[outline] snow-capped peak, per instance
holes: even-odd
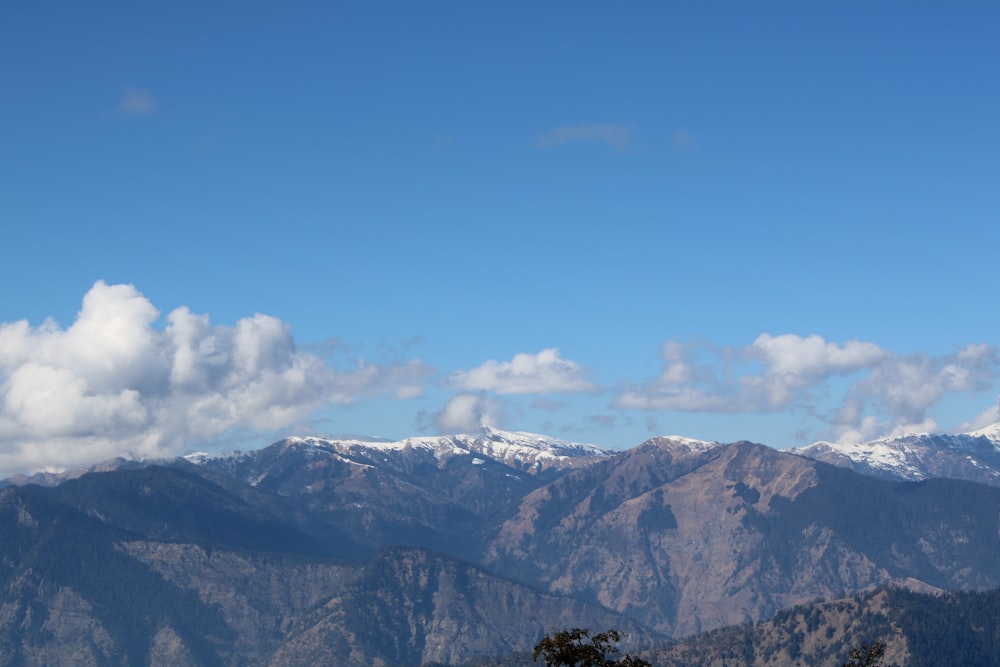
[[[470,453],[482,455],[518,468],[540,470],[551,467],[565,467],[607,456],[608,452],[594,445],[567,441],[533,433],[504,431],[484,426],[478,432],[452,435],[416,437],[388,445],[395,448],[408,447],[424,447],[436,450],[438,455]]]
[[[694,451],[706,451],[718,447],[720,443],[713,441],[707,441],[690,438],[678,435],[672,435],[668,436],[661,436],[661,438],[683,445]]]
[[[500,430],[485,426],[477,433],[467,434],[458,437],[473,439],[483,439],[493,442],[534,449],[541,451],[585,452],[595,455],[606,455],[606,451],[592,444],[573,442],[538,434],[521,431],[512,432]]]
[[[973,437],[983,437],[991,441],[998,447],[1000,447],[1000,422],[988,426],[966,434]]]
[[[886,437],[863,443],[837,443],[822,441],[789,452],[839,466],[848,467],[860,472],[899,479],[918,480],[934,477],[953,477],[1000,485],[1000,423],[969,433],[952,435],[923,433]]]
[[[573,442],[527,432],[509,432],[484,427],[477,433],[454,436],[462,440],[472,450],[516,467],[533,467],[539,470],[553,466],[566,467],[581,462],[588,462],[609,456],[608,452],[592,444]]]
[[[692,453],[699,453],[711,450],[718,447],[722,444],[715,441],[706,441],[678,435],[669,435],[665,436],[656,436],[647,441],[643,444],[653,444],[658,447],[673,450],[686,450]]]

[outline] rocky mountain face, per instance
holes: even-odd
[[[821,442],[789,451],[805,457],[854,470],[861,473],[889,479],[918,480],[942,477],[968,480],[1000,487],[1000,423],[990,427],[969,433],[953,435],[915,434],[885,438],[864,443],[852,444]]]
[[[662,633],[675,636],[766,617],[779,609],[820,597],[908,578],[942,588],[984,588],[1000,585],[1000,563],[989,562],[1000,554],[996,528],[1000,512],[1000,494],[996,489],[953,480],[935,480],[921,484],[900,485],[851,473],[748,442],[698,449],[668,440],[653,440],[597,466],[570,473],[529,494],[511,516],[492,529],[484,545],[482,561],[498,571],[561,593],[581,597],[630,615]]]
[[[413,439],[396,443],[289,438],[257,451],[215,456],[193,455],[166,465],[135,466],[81,476],[53,487],[17,486],[0,490],[0,664],[416,665],[429,661],[456,664],[477,656],[527,650],[552,627],[619,628],[637,645],[771,616],[792,605],[886,583],[941,589],[983,589],[1000,586],[1000,488],[958,480],[893,482],[750,443],[723,444],[659,437],[620,453],[523,434],[486,431],[468,436]]]
[[[466,555],[462,546],[472,544],[467,537],[477,532],[482,523],[562,472],[610,458],[608,453],[596,447],[521,433],[507,433],[485,428],[477,434],[409,439],[397,442],[336,441],[319,438],[287,438],[261,450],[211,457],[204,455],[187,456],[199,469],[244,482],[258,490],[289,499],[311,516],[324,518],[348,533],[352,539],[374,549],[397,544],[419,545]]]
[[[295,504],[247,486],[237,493],[189,470],[155,467],[90,474],[54,488],[17,487],[0,490],[0,665],[178,665],[419,664],[429,661],[528,650],[550,623],[588,622],[596,626],[625,627],[638,638],[652,637],[634,620],[580,600],[543,593],[442,554],[415,547],[393,547],[368,557],[366,547],[350,541],[334,524],[304,520]]]

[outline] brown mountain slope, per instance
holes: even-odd
[[[377,664],[407,665],[429,662],[457,663],[476,655],[489,655],[530,650],[547,627],[584,623],[598,627],[618,627],[635,642],[647,642],[650,635],[635,622],[616,613],[576,600],[545,594],[487,574],[480,569],[416,549],[402,548],[389,550],[366,565],[358,579],[303,619],[268,664],[277,666],[308,664],[366,665]]]
[[[111,665],[417,664],[432,658],[460,659],[529,648],[549,623],[584,622],[627,628],[637,636],[645,635],[631,619],[580,600],[547,594],[418,547],[390,549],[367,561],[338,560],[322,553],[322,543],[282,523],[263,498],[250,493],[244,500],[188,472],[152,467],[83,477],[59,488],[22,487],[0,490],[0,665],[38,666],[48,664]]]
[[[485,544],[483,560],[490,566],[558,592],[583,597],[630,615],[660,632],[679,635],[763,618],[779,610],[808,600],[909,577],[942,587],[988,587],[1000,582],[999,543],[995,528],[1000,508],[1000,493],[986,487],[942,480],[940,485],[891,485],[748,442],[702,449],[660,438],[629,451],[602,465],[569,474],[528,495],[514,513],[496,527]]]
[[[634,623],[674,636],[770,616],[790,605],[896,580],[945,589],[980,589],[1000,586],[1000,489],[952,479],[903,484],[871,478],[750,443],[726,445],[662,438],[549,479],[525,475],[480,453],[445,457],[404,446],[395,458],[359,450],[276,448],[262,465],[217,469],[186,464],[176,469],[152,467],[88,475],[48,490],[35,486],[0,489],[0,665],[50,663],[77,654],[82,664],[149,664],[154,660],[210,664],[346,660],[354,664],[413,664],[426,660],[461,661],[474,655],[529,648],[541,633],[557,626],[627,627]],[[417,547],[438,543],[450,558]]]

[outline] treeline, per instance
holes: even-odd
[[[769,620],[724,628],[650,648],[638,654],[658,667],[747,667],[751,665],[842,667],[854,648],[884,642],[888,648],[881,664],[887,667],[1000,667],[1000,591],[923,594],[900,588],[887,587],[829,602],[821,600],[781,611]],[[526,667],[534,665],[529,652],[504,656],[486,657],[466,663],[460,667]]]
[[[911,656],[908,667],[932,667],[942,665],[1000,667],[1000,590],[985,592],[956,592],[938,596],[917,594],[903,589],[889,590],[889,616],[893,626],[901,630],[907,640]]]

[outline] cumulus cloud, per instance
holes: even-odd
[[[232,429],[270,430],[289,426],[325,405],[350,403],[360,397],[389,394],[404,397],[419,395],[430,369],[417,360],[390,365],[363,364],[344,370],[334,369],[317,356],[297,349],[288,325],[275,318],[257,313],[230,326],[212,325],[208,316],[180,307],[166,315],[166,326],[158,330],[159,311],[132,285],[108,285],[99,280],[86,295],[75,322],[65,330],[50,320],[33,329],[26,320],[0,325],[0,475],[20,470],[66,468],[117,455],[156,456],[176,454]]]
[[[147,91],[132,88],[128,88],[124,93],[119,103],[119,107],[122,112],[132,115],[147,115],[155,113],[158,108],[157,102],[153,95]]]
[[[442,410],[435,415],[434,423],[439,432],[446,433],[460,433],[473,432],[484,426],[499,428],[503,426],[503,414],[504,408],[501,402],[484,394],[462,393],[454,396],[448,401]]]
[[[818,415],[820,403],[837,377],[854,379],[838,404],[825,418],[829,426],[828,436],[843,441],[859,441],[893,433],[937,430],[937,424],[927,413],[948,394],[986,390],[997,380],[1000,363],[996,349],[986,344],[971,344],[953,354],[935,356],[927,354],[898,355],[873,343],[858,341],[834,343],[815,335],[806,337],[790,334],[775,336],[766,333],[744,348],[718,350],[669,340],[662,348],[663,370],[656,380],[624,390],[613,402],[615,408],[730,413],[765,413],[797,408]],[[988,410],[976,422],[983,422],[995,413]],[[729,368],[735,358],[740,373]]]
[[[449,381],[455,387],[469,391],[486,391],[503,394],[586,393],[596,391],[598,387],[587,379],[587,370],[575,362],[561,357],[558,349],[548,348],[536,354],[520,353],[510,361],[490,360],[471,370],[459,370],[450,376]]]
[[[887,357],[887,353],[875,344],[851,340],[841,345],[829,342],[816,335],[805,338],[790,334],[774,336],[764,333],[745,352],[746,356],[761,362],[765,369],[763,375],[741,377],[742,388],[747,399],[747,405],[772,410],[780,410],[791,404],[803,391],[821,384],[833,376],[850,374],[873,365]]]
[[[597,143],[606,145],[618,151],[626,150],[632,140],[632,129],[626,125],[607,123],[587,123],[577,125],[557,127],[538,136],[536,142],[538,146],[546,148],[573,143]]]

